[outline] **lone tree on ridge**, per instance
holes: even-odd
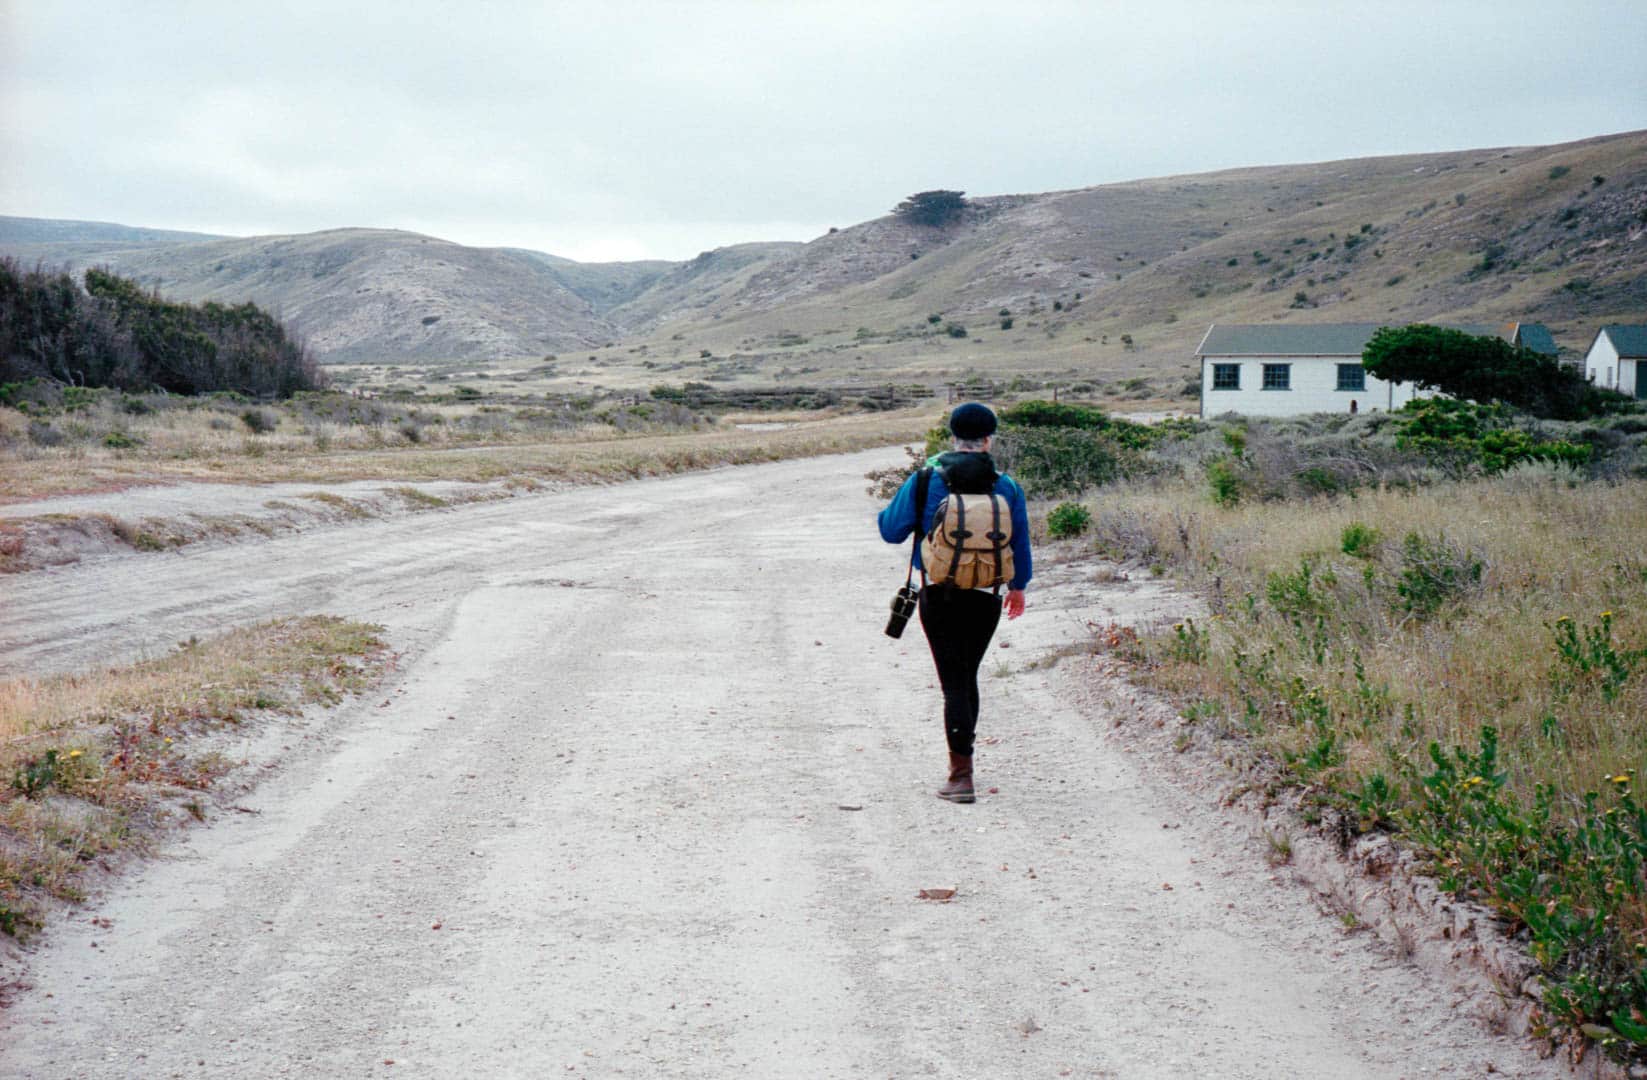
[[[964,192],[939,189],[912,194],[900,202],[893,210],[893,214],[910,223],[935,227],[942,227],[959,218],[965,208]]]

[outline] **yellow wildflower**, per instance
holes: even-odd
[[[82,756],[83,752],[81,749],[70,750],[67,756],[71,759]]]
[[[1600,618],[1604,619],[1608,619],[1612,618],[1615,614],[1610,610],[1606,610],[1608,611],[1604,611],[1600,614]]]
[[[1476,775],[1468,778],[1464,781],[1464,786],[1471,787],[1481,784],[1485,782],[1481,776]]]
[[[1625,784],[1629,782],[1631,778],[1626,772],[1610,777],[1611,782],[1618,784]]]
[[[1558,624],[1561,623],[1570,622],[1571,620],[1570,616],[1563,615],[1559,617],[1555,620]]]

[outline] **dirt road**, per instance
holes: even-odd
[[[996,791],[965,807],[931,797],[945,759],[929,662],[918,628],[894,644],[880,630],[903,555],[875,537],[861,473],[901,456],[888,452],[726,470],[344,526],[262,543],[121,559],[5,580],[0,652],[9,671],[75,667],[281,612],[324,611],[383,622],[406,655],[391,683],[313,727],[276,728],[243,748],[256,761],[277,753],[285,764],[209,829],[195,829],[88,911],[54,925],[17,1002],[0,1015],[0,1074],[19,1077],[1405,1077],[1556,1076],[1558,1071],[1453,1014],[1447,997],[1364,935],[1349,935],[1264,864],[1250,836],[1194,799],[1151,780],[1104,738],[1108,718],[1073,708],[1038,659],[1079,634],[1080,619],[1130,611],[1144,587],[1083,584],[1055,570],[985,663],[980,782]],[[916,900],[930,887],[956,888],[953,903]]]

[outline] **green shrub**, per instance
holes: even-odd
[[[1078,536],[1088,531],[1092,522],[1092,516],[1087,507],[1075,502],[1062,502],[1050,511],[1047,518],[1047,531],[1054,540]]]
[[[1487,473],[1498,473],[1524,461],[1535,460],[1566,464],[1576,468],[1588,465],[1594,456],[1594,445],[1540,438],[1525,430],[1509,427],[1514,414],[1503,405],[1484,405],[1468,401],[1440,397],[1414,400],[1398,411],[1397,446],[1416,450],[1441,461],[1474,461]]]
[[[1229,458],[1219,458],[1209,463],[1206,468],[1206,476],[1211,487],[1213,500],[1221,506],[1233,506],[1240,501],[1242,494],[1242,482],[1237,467]]]
[[[1552,675],[1552,686],[1558,701],[1566,702],[1578,690],[1588,684],[1596,684],[1604,701],[1616,701],[1623,686],[1647,657],[1647,648],[1635,649],[1620,648],[1613,639],[1613,611],[1603,611],[1596,623],[1581,630],[1571,618],[1564,616],[1548,627],[1555,640],[1557,663]]]
[[[1094,407],[1036,400],[1019,403],[1002,411],[1000,418],[1003,424],[1024,427],[1059,427],[1095,430],[1104,430],[1110,426],[1110,418],[1101,410]]]
[[[253,408],[242,411],[240,418],[247,428],[255,434],[264,434],[274,430],[278,425],[278,416],[268,409]]]
[[[1206,630],[1197,628],[1192,618],[1185,618],[1183,622],[1175,624],[1173,628],[1173,637],[1167,642],[1167,652],[1169,656],[1182,662],[1196,665],[1203,664],[1207,660],[1209,636]]]
[[[105,435],[102,441],[104,446],[111,449],[132,449],[142,445],[142,441],[122,431],[113,431]]]
[[[1401,570],[1397,590],[1401,609],[1421,618],[1435,614],[1445,603],[1459,599],[1480,585],[1485,565],[1481,557],[1439,534],[1431,539],[1412,531],[1403,538],[1401,553]]]
[[[1340,478],[1327,468],[1316,466],[1312,466],[1299,471],[1295,475],[1295,479],[1301,490],[1309,495],[1327,495],[1337,493],[1343,489],[1344,485]]]
[[[994,453],[999,469],[1010,474],[1028,489],[1043,497],[1075,495],[1112,482],[1128,471],[1143,470],[1146,465],[1138,455],[1105,433],[1072,428],[1053,427],[1049,428],[1005,428],[998,434]]]
[[[29,799],[58,784],[63,778],[62,765],[59,753],[56,749],[48,749],[41,757],[22,761],[17,765],[12,782],[13,788]]]
[[[1341,532],[1340,547],[1343,553],[1355,558],[1370,559],[1376,556],[1381,540],[1379,530],[1362,523],[1357,522],[1346,525]]]
[[[1266,577],[1265,596],[1272,608],[1285,619],[1293,623],[1326,615],[1333,607],[1331,590],[1338,580],[1330,568],[1318,569],[1314,559],[1306,558],[1301,560],[1298,570],[1289,573],[1272,572]]]
[[[962,325],[952,322],[945,325],[945,333],[951,338],[964,338],[968,336],[966,328]]]
[[[1538,441],[1528,432],[1520,430],[1500,430],[1489,432],[1482,436],[1479,446],[1480,462],[1488,473],[1500,472],[1522,461],[1534,460],[1547,461],[1579,467],[1589,464],[1594,448],[1590,445],[1581,445],[1561,440]]]

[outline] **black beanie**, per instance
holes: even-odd
[[[947,426],[954,437],[969,441],[982,439],[993,434],[997,427],[997,419],[994,413],[985,405],[975,402],[969,402],[955,408],[950,414]]]

